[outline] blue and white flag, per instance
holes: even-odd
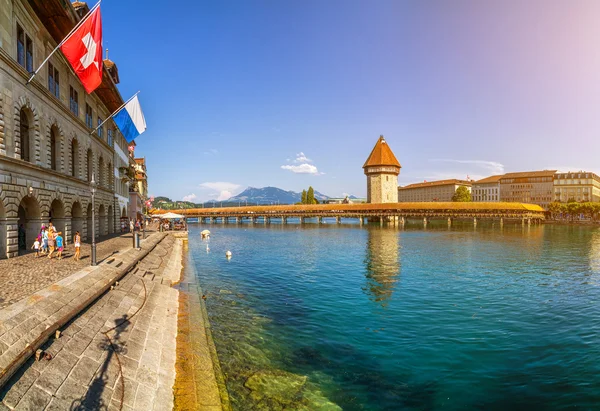
[[[126,140],[130,142],[146,130],[146,123],[137,95],[136,95],[115,115],[113,119]]]

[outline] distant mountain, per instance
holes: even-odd
[[[301,201],[301,194],[293,191],[287,191],[274,187],[269,187],[259,188],[249,187],[241,193],[227,200],[228,203],[243,202],[263,204],[269,204],[273,203],[277,204],[294,204]],[[316,191],[315,192],[315,197],[320,201],[328,199],[330,197]]]

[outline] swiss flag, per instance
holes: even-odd
[[[69,62],[82,83],[85,89],[88,94],[95,90],[102,82],[102,73],[103,69],[102,54],[102,30],[100,8],[98,6],[88,17],[72,34],[61,46],[61,50]]]

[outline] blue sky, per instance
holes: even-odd
[[[188,196],[196,201],[225,198],[247,187],[275,186],[297,192],[310,185],[329,196],[366,195],[366,180],[361,167],[380,134],[384,135],[403,167],[399,179],[400,185],[439,178],[476,178],[503,172],[551,168],[600,172],[597,159],[600,146],[600,1],[477,1],[327,0],[166,2],[149,0],[145,1],[103,1],[104,45],[118,66],[121,80],[120,89],[124,99],[138,90],[149,130],[138,138],[136,154],[147,158],[150,193],[180,199]]]

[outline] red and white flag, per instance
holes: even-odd
[[[102,60],[102,29],[100,7],[97,7],[77,29],[73,32],[69,38],[65,40],[60,48],[79,78],[88,94],[95,90],[102,82],[103,61]]]

